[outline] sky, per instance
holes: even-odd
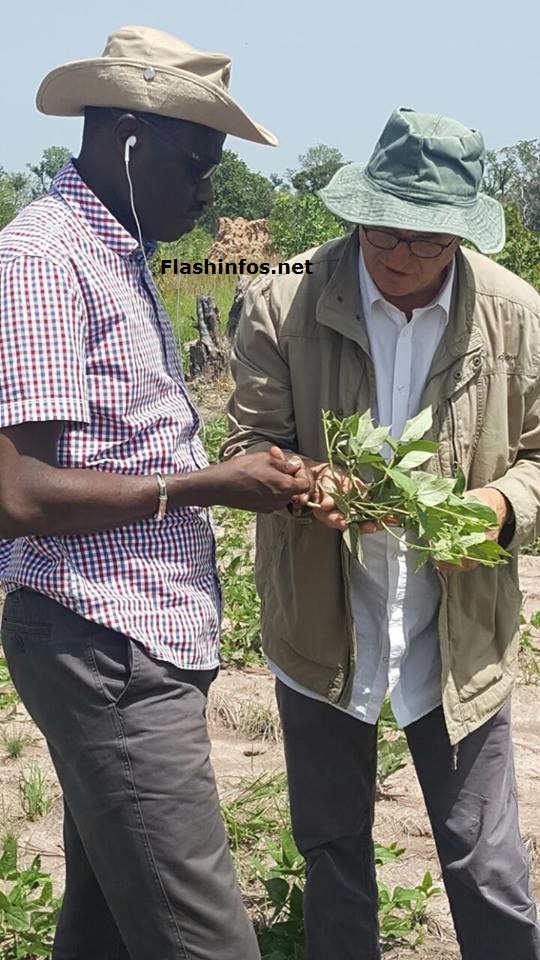
[[[226,144],[253,168],[267,175],[297,167],[299,155],[320,142],[339,148],[347,161],[366,162],[391,111],[399,106],[446,114],[482,131],[488,148],[498,149],[522,139],[540,138],[540,4],[539,0],[439,0],[297,0],[207,0],[197,3],[130,0],[50,0],[4,4],[2,12],[3,43],[0,94],[3,135],[0,145],[0,165],[7,171],[26,170],[26,163],[36,163],[47,145],[65,145],[77,155],[82,127],[81,120],[44,117],[35,109],[35,93],[45,73],[62,63],[100,56],[108,34],[122,25],[149,25],[177,35],[199,49],[225,53],[232,58],[231,94],[252,117],[275,132],[281,141],[276,149],[228,137]]]

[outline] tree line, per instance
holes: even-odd
[[[271,239],[282,257],[289,257],[347,231],[351,226],[330,215],[315,192],[326,185],[335,172],[348,161],[337,148],[319,143],[298,157],[298,167],[268,177],[253,171],[232,150],[225,150],[222,161],[213,178],[215,202],[199,221],[196,237],[198,249],[209,248],[221,217],[267,220]],[[506,210],[507,242],[504,250],[494,258],[540,290],[540,140],[528,140],[487,154],[483,186],[484,191],[501,202]],[[0,166],[0,229],[4,226],[29,202],[47,191],[54,176],[71,155],[66,147],[52,146],[45,149],[38,164],[28,164],[25,172],[8,173]]]

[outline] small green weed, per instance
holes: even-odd
[[[218,415],[209,418],[203,425],[200,434],[208,458],[210,462],[217,462],[221,445],[227,434],[227,419],[225,415]]]
[[[224,605],[223,630],[221,651],[222,661],[225,665],[245,666],[264,662],[260,639],[260,600],[256,590],[253,567],[253,548],[250,537],[253,520],[252,514],[218,508],[214,511],[218,534],[218,567],[223,591]]]
[[[405,759],[408,752],[408,746],[404,733],[398,729],[391,707],[390,702],[387,698],[380,713],[378,732],[377,794],[379,798],[384,795],[386,780],[405,765]]]
[[[221,807],[231,849],[234,856],[254,848],[272,833],[276,834],[288,824],[288,812],[287,791],[285,773],[263,774],[256,778],[249,778],[242,780],[236,789],[230,792],[223,802]]]
[[[523,683],[528,684],[540,684],[540,647],[539,642],[540,620],[540,611],[536,611],[527,622],[523,614],[521,617],[522,631],[521,629],[519,648],[519,657],[520,675]]]
[[[32,745],[35,741],[35,737],[29,734],[23,725],[9,725],[1,734],[0,739],[9,758],[16,759],[21,756],[26,746]]]
[[[16,704],[19,698],[12,683],[11,679],[5,658],[0,654],[0,710],[7,708]]]
[[[24,811],[30,820],[34,821],[46,814],[51,810],[54,800],[47,775],[34,763],[21,773],[19,781],[21,796],[21,803]]]
[[[425,922],[427,903],[429,899],[442,893],[440,888],[434,886],[431,875],[427,871],[421,883],[412,888],[404,888],[397,885],[392,891],[382,882],[378,881],[379,905],[379,917],[380,933],[382,941],[388,943],[398,941],[405,942],[414,947],[421,943],[425,935],[421,925]]]
[[[219,507],[214,510],[217,539],[217,553],[218,567],[223,593],[224,606],[221,656],[223,665],[243,667],[264,662],[261,649],[259,620],[260,602],[255,585],[253,565],[254,561],[252,540],[253,514],[241,511],[234,511]],[[225,416],[214,416],[206,422],[202,436],[208,458],[212,461],[217,460],[219,449],[227,431],[227,421]]]
[[[42,872],[40,857],[36,856],[28,869],[19,869],[17,841],[11,834],[4,840],[2,856],[0,858],[0,940],[3,960],[30,960],[30,958],[50,958],[55,927],[57,922],[61,901],[53,896],[52,882],[49,875]]]
[[[539,538],[526,545],[520,548],[520,553],[523,555],[529,555],[536,556],[540,555],[540,538]]]

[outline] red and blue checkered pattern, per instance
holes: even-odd
[[[208,465],[198,434],[199,420],[187,394],[174,335],[143,258],[140,246],[82,181],[73,163],[67,164],[55,179],[48,195],[27,206],[0,234],[0,428],[25,422],[58,420],[65,423],[57,453],[61,467],[91,469],[126,475],[188,472]],[[52,598],[91,621],[115,629],[143,643],[151,655],[187,669],[212,669],[218,662],[220,596],[215,564],[215,544],[209,511],[195,507],[172,510],[160,523],[152,519],[90,535],[24,538],[0,542],[0,584],[5,591],[24,585]]]

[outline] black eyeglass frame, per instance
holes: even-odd
[[[198,182],[211,178],[218,168],[219,163],[208,163],[205,167],[203,158],[199,154],[194,151],[189,151],[184,147],[176,143],[163,132],[160,127],[138,113],[136,118],[142,123],[154,130],[159,137],[180,153],[193,165]]]
[[[402,237],[389,230],[361,225],[361,228],[368,242],[375,248],[381,250],[390,251],[396,249],[399,244],[404,243],[409,249],[412,255],[420,259],[435,259],[439,256],[454,243],[457,238],[453,238],[449,243],[445,244],[425,238],[414,238],[410,239]],[[381,246],[373,242],[369,236],[369,232],[383,234],[395,240],[395,243],[391,246]],[[438,253],[428,255],[416,252],[413,248],[413,244],[424,244],[437,247]]]
[[[165,142],[177,152],[181,153],[186,160],[193,166],[197,181],[202,181],[211,178],[219,166],[219,163],[206,163],[200,155],[194,151],[187,150],[186,148],[175,142],[156,124],[138,112],[133,112],[133,116],[141,123],[149,127]],[[127,112],[116,108],[109,108],[110,113],[117,118]]]

